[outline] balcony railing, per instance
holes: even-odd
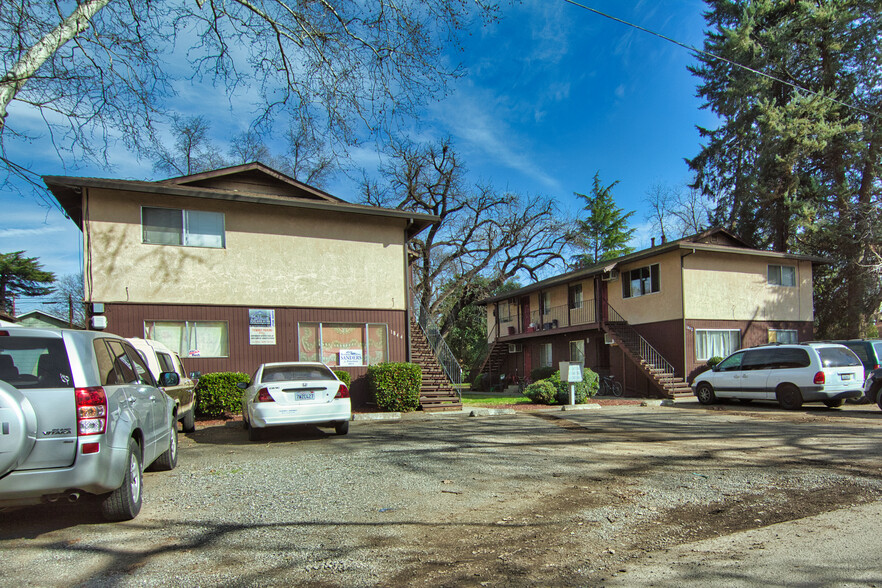
[[[525,317],[525,313],[512,314],[500,317],[500,328],[499,335],[504,336],[590,324],[596,322],[596,306],[594,300],[584,300],[579,308],[571,308],[567,305],[548,308],[543,312],[537,310],[530,312],[529,317]]]

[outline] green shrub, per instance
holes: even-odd
[[[723,360],[724,358],[719,356],[715,356],[710,358],[706,361],[707,366],[712,368]]]
[[[530,377],[531,381],[536,382],[549,378],[553,374],[558,371],[556,368],[549,366],[547,367],[540,367],[533,369],[530,373]]]
[[[196,415],[202,417],[219,417],[228,412],[236,413],[241,412],[242,406],[241,400],[243,391],[235,385],[239,382],[250,383],[250,376],[244,373],[236,372],[219,372],[215,373],[201,374],[196,389]]]
[[[544,379],[529,384],[524,391],[524,395],[528,397],[534,404],[552,404],[557,393],[557,389],[551,381]]]
[[[345,384],[347,388],[351,388],[351,375],[349,372],[342,370],[332,370],[339,380]]]
[[[411,363],[384,363],[370,366],[367,372],[369,386],[378,407],[385,411],[394,412],[407,412],[417,410],[419,406],[419,401],[422,378],[421,370],[418,365]]]
[[[581,404],[586,402],[588,398],[592,397],[597,393],[599,386],[599,377],[596,373],[589,369],[583,369],[583,382],[575,383],[574,395],[576,404]],[[546,380],[552,383],[556,390],[555,399],[558,404],[569,404],[570,400],[570,383],[561,381],[559,371],[557,371]]]
[[[477,375],[473,380],[471,386],[471,390],[476,391],[485,391],[489,390],[490,382],[490,375],[485,373]]]

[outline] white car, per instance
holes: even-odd
[[[849,348],[838,344],[811,343],[782,345],[772,344],[737,351],[724,359],[709,371],[698,374],[692,385],[696,396],[702,404],[711,404],[720,398],[733,398],[745,401],[756,400],[777,400],[783,409],[797,409],[805,402],[822,402],[830,408],[841,406],[845,399],[857,398],[863,395],[864,369],[860,360]]]
[[[339,380],[328,366],[315,362],[263,363],[255,372],[250,385],[239,384],[243,389],[242,405],[244,426],[249,432],[249,439],[253,441],[260,439],[263,430],[269,427],[302,424],[311,424],[334,427],[337,434],[344,435],[348,433],[351,416],[351,403],[347,386]]]

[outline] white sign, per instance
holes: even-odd
[[[566,382],[579,382],[583,381],[582,369],[582,365],[576,362],[559,362],[559,369],[561,381]]]
[[[276,345],[276,338],[274,314],[274,309],[249,309],[249,341],[250,345]]]
[[[276,345],[276,338],[275,327],[267,327],[249,326],[249,341],[250,345]]]
[[[343,367],[362,366],[363,364],[363,356],[361,350],[341,350],[339,353],[339,366]]]

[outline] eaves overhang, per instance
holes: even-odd
[[[405,235],[410,239],[428,227],[440,223],[440,218],[434,215],[341,202],[327,202],[213,189],[183,186],[160,182],[60,176],[43,176],[43,180],[70,219],[81,229],[83,225],[82,189],[101,189],[149,194],[199,198],[218,201],[241,202],[300,209],[350,214],[376,218],[398,219],[405,222]]]

